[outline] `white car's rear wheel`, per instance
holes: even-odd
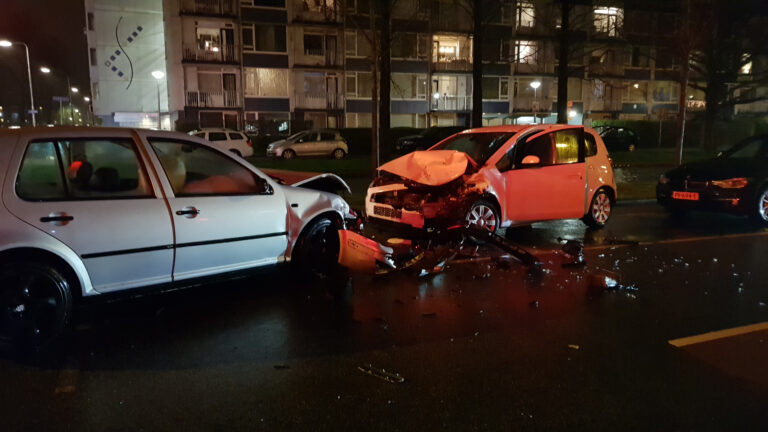
[[[17,345],[24,347],[39,347],[55,339],[66,327],[72,311],[72,296],[69,282],[59,271],[49,265],[19,261],[6,263],[0,267],[0,334]]]

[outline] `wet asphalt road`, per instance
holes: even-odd
[[[669,345],[669,340],[768,320],[768,231],[751,228],[743,218],[699,213],[675,222],[650,202],[619,207],[607,230],[587,232],[578,221],[551,222],[513,231],[510,236],[531,249],[545,264],[546,271],[537,277],[516,263],[498,266],[488,262],[456,264],[437,276],[421,278],[406,273],[376,278],[359,275],[348,281],[300,282],[284,272],[219,285],[78,310],[73,330],[61,347],[36,359],[0,357],[0,415],[3,430],[270,430],[766,430],[768,426],[768,335],[766,331],[679,348]],[[586,268],[562,268],[564,257],[556,252],[556,237],[585,240]],[[591,274],[614,271],[623,289],[605,290],[594,287]],[[404,378],[403,383],[386,382],[380,368]]]

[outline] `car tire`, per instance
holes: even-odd
[[[501,222],[500,213],[496,205],[486,200],[476,200],[469,208],[465,216],[465,221],[468,226],[473,226],[495,233],[500,229]]]
[[[242,157],[242,155],[240,151],[236,149],[230,149],[230,153],[231,152],[240,157]]]
[[[341,224],[330,217],[324,216],[311,222],[302,232],[293,249],[291,260],[298,272],[305,275],[323,276],[334,270],[337,264],[340,245],[338,234]]]
[[[339,159],[343,159],[346,154],[344,150],[340,148],[336,148],[332,154],[332,156],[333,158],[338,160]]]
[[[598,229],[604,227],[609,220],[612,209],[612,200],[605,189],[600,189],[594,194],[587,211],[582,220],[589,227]]]
[[[293,159],[297,156],[296,155],[295,151],[288,149],[284,151],[283,150],[282,157],[287,160]]]
[[[759,189],[756,200],[755,199],[754,207],[750,215],[752,220],[755,225],[762,227],[768,227],[768,186],[764,186]]]
[[[0,265],[0,334],[11,342],[14,346],[22,348],[41,348],[56,339],[66,328],[72,313],[72,301],[71,285],[65,276],[57,269],[47,264],[18,261]]]

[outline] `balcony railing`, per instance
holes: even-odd
[[[442,59],[433,61],[433,66],[435,71],[472,71],[472,63],[467,59],[463,59],[459,58],[457,59]]]
[[[293,18],[295,21],[310,22],[336,23],[341,22],[341,0],[293,0],[293,11],[295,11]]]
[[[463,111],[472,109],[472,96],[456,96],[444,95],[437,98],[431,98],[431,110],[440,111]]]
[[[239,51],[239,47],[234,45],[229,45],[224,47],[212,49],[202,49],[196,46],[183,46],[183,60],[190,61],[217,63],[238,63],[239,61],[238,55]]]
[[[220,15],[233,16],[237,15],[236,0],[182,0],[181,11],[187,13],[206,15]]]
[[[296,108],[315,109],[343,109],[343,96],[340,94],[315,95],[304,93],[295,92],[294,95],[294,103]]]
[[[240,106],[238,94],[237,90],[219,90],[217,91],[187,91],[186,96],[186,106],[195,107],[236,107]]]

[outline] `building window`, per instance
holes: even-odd
[[[631,47],[631,53],[630,51],[628,66],[645,68],[649,67],[650,47]]]
[[[355,56],[357,52],[357,38],[355,32],[345,32],[345,54],[348,56]]]
[[[87,15],[87,27],[89,31],[93,31],[95,30],[94,23],[94,14],[90,12],[88,12]]]
[[[518,1],[515,11],[515,23],[517,28],[530,28],[534,27],[535,9],[532,3],[527,1]]]
[[[674,68],[677,64],[676,57],[672,49],[664,48],[658,48],[656,51],[656,56],[655,65],[656,69],[670,69]]]
[[[253,25],[243,25],[242,30],[242,42],[244,51],[254,51],[255,47],[254,46],[254,29]]]
[[[253,40],[253,47],[254,51],[269,52],[286,52],[286,29],[285,25],[256,24],[258,25],[254,25]]]
[[[373,86],[372,77],[371,73],[365,72],[347,72],[345,81],[346,83],[346,95],[350,98],[371,98]]]
[[[304,34],[303,41],[304,51],[304,55],[315,56],[323,56],[324,52],[323,35],[315,34]]]
[[[256,97],[288,97],[288,69],[254,68],[245,68],[245,96]]]
[[[370,43],[363,32],[358,32],[350,31],[345,34],[345,52],[348,57],[369,57],[371,53]]]
[[[408,99],[425,100],[426,98],[427,86],[427,80],[426,75],[404,74],[394,73],[392,77],[391,97],[395,99]]]
[[[90,62],[91,66],[97,66],[98,64],[97,56],[95,48],[90,48],[89,50],[90,58]]]
[[[679,84],[675,82],[671,81],[657,81],[653,83],[653,87],[652,96],[654,101],[661,102],[674,102],[678,101],[679,95]]]
[[[637,102],[641,102],[645,103],[647,99],[648,82],[636,82],[628,85],[624,101]]]
[[[610,37],[616,37],[620,34],[623,23],[623,18],[624,14],[623,9],[614,7],[596,7],[594,10],[594,27],[596,32],[604,34]]]
[[[482,91],[484,100],[508,100],[509,94],[509,77],[492,77],[484,76],[482,82]]]
[[[289,135],[290,126],[290,113],[284,112],[275,113],[265,112],[246,112],[244,116],[245,132],[262,136]]]
[[[211,52],[219,52],[221,47],[220,29],[208,28],[197,28],[196,31],[198,49]]]
[[[416,58],[417,54],[417,35],[414,33],[397,33],[392,42],[392,58],[411,59]]]
[[[533,41],[517,40],[519,41],[515,41],[515,62],[518,63],[532,64],[536,63],[536,43]]]

